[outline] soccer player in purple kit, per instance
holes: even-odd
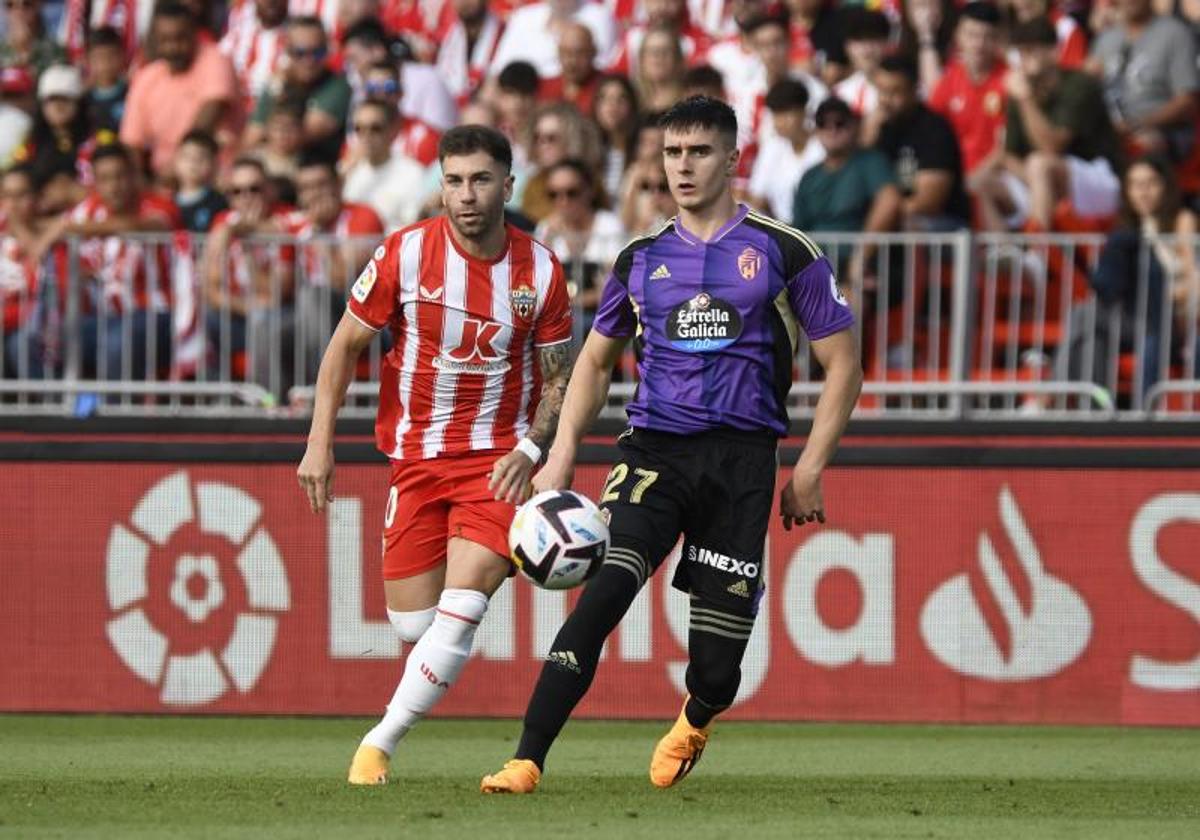
[[[735,203],[730,185],[738,163],[736,116],[725,102],[693,96],[663,114],[665,170],[680,214],[656,233],[632,242],[621,252],[606,283],[595,321],[575,366],[547,463],[533,479],[534,491],[570,487],[579,443],[606,400],[612,368],[629,338],[639,344],[639,386],[628,407],[629,427],[618,439],[621,456],[609,475],[599,504],[610,516],[611,549],[556,637],[530,701],[515,757],[480,783],[484,793],[532,793],[539,782],[548,751],[594,677],[601,648],[640,590],[683,535],[683,554],[672,584],[690,595],[688,695],[677,721],[655,748],[649,769],[652,784],[669,788],[690,772],[705,748],[714,717],[732,705],[740,680],[740,667],[763,592],[765,538],[774,497],[778,439],[788,432],[786,405],[799,329],[803,329],[826,376],[809,437],[779,501],[784,526],[825,519],[820,481],[857,398],[862,380],[850,308],[839,292],[831,264],[805,234]]]

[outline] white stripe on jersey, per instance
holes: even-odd
[[[471,449],[476,450],[494,448],[494,429],[496,416],[502,402],[504,386],[508,370],[490,371],[486,374],[485,388],[471,431]],[[511,249],[503,259],[492,267],[491,274],[492,301],[491,306],[491,320],[502,325],[514,324],[510,291]],[[501,330],[493,346],[506,358],[514,336],[514,329]]]
[[[534,263],[534,270],[536,301],[535,311],[532,319],[535,323],[540,316],[549,294],[552,275],[552,264],[550,251],[535,240],[532,244]]]
[[[530,424],[527,417],[532,394],[534,364],[538,363],[534,359],[532,331],[523,348],[522,389],[518,414],[514,426],[514,433],[518,439],[523,438],[529,430]]]
[[[434,360],[457,349],[462,342],[463,337],[468,277],[468,269],[466,261],[451,244],[451,234],[445,236],[445,262],[443,306],[443,323],[441,347]],[[423,437],[424,458],[435,458],[443,449],[445,431],[454,414],[459,373],[442,366],[438,371],[435,378],[431,411],[431,422]]]
[[[417,289],[419,282],[420,260],[424,228],[418,228],[403,235],[400,247],[399,309],[403,315],[404,345],[401,369],[398,384],[399,398],[401,406],[400,419],[396,432],[396,447],[390,457],[397,460],[402,458],[404,438],[411,427],[410,404],[413,374],[417,368],[420,340],[416,318]]]

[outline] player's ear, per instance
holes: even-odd
[[[740,158],[740,151],[735,144],[729,153],[727,161],[727,167],[726,174],[731,177],[735,175],[737,171],[738,162]]]
[[[504,198],[504,203],[507,205],[511,200],[513,195],[515,180],[515,176],[510,173],[505,177],[503,190]]]

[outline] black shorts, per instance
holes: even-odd
[[[609,473],[599,504],[609,515],[612,547],[606,562],[625,567],[642,581],[655,571],[683,535],[684,540],[680,564],[672,582],[675,587],[734,614],[750,617],[756,615],[765,577],[765,540],[773,502],[778,463],[776,438],[769,434],[723,430],[694,435],[680,435],[630,428],[617,440],[622,456]]]

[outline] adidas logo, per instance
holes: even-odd
[[[669,270],[665,264],[660,264],[656,270],[650,275],[650,279],[666,279],[672,276]]]
[[[554,651],[549,654],[547,658],[550,662],[579,674],[583,673],[582,672],[575,655],[572,651]]]
[[[750,598],[750,592],[748,584],[746,580],[743,579],[736,582],[727,588],[727,592],[745,598]]]

